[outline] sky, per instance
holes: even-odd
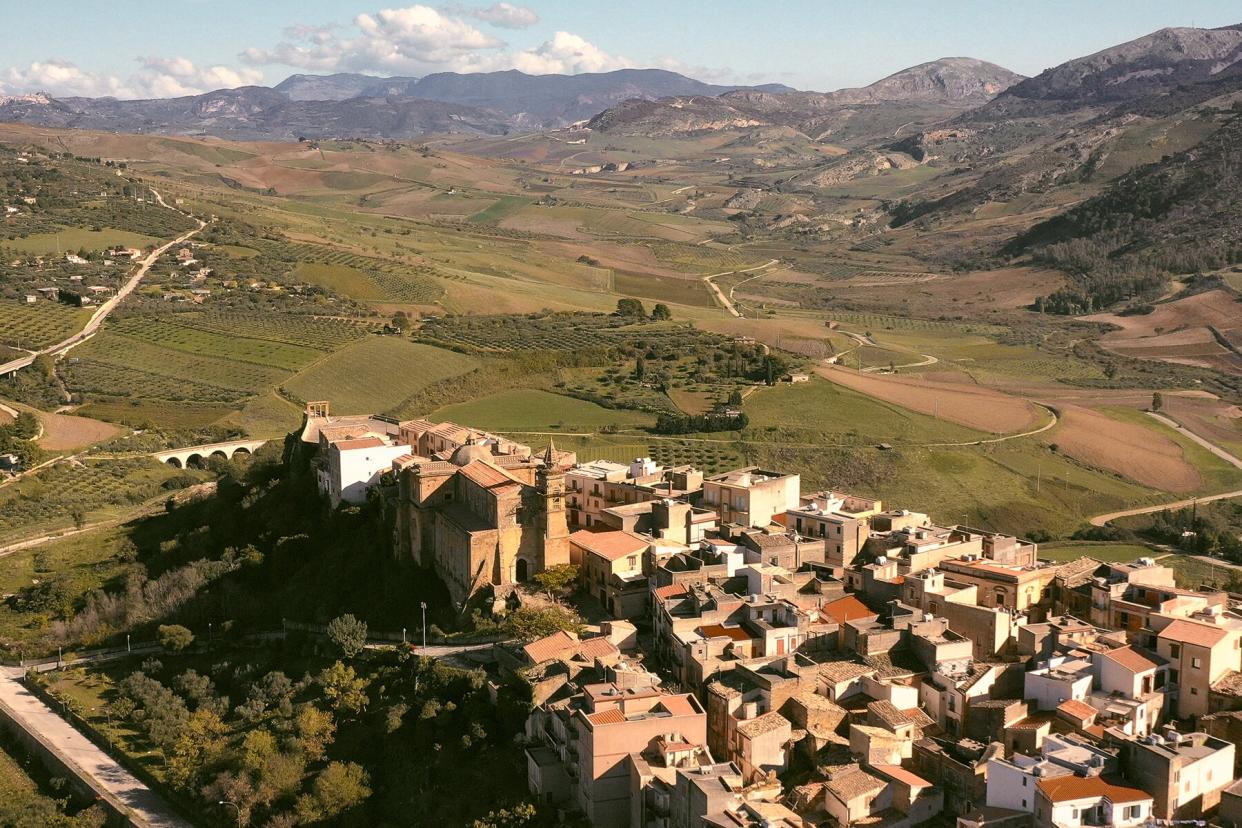
[[[923,4],[890,0],[624,0],[553,0],[404,3],[400,0],[67,0],[0,0],[0,31],[7,33],[0,57],[0,95],[41,91],[60,96],[171,97],[248,84],[273,85],[293,73],[359,72],[383,76],[518,69],[534,74],[606,71],[627,67],[672,69],[710,82],[743,84],[775,82],[822,91],[865,85],[909,66],[951,55],[984,59],[1026,75],[1168,26],[1218,27],[1242,22],[1242,7],[1234,0],[951,0]]]

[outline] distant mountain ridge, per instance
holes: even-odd
[[[755,90],[740,90],[717,96],[681,96],[652,101],[628,100],[595,116],[587,125],[597,130],[662,135],[759,127],[792,127],[814,138],[830,136],[839,120],[851,117],[850,107],[894,105],[919,108],[923,117],[940,118],[984,103],[1024,77],[1002,67],[973,58],[952,57],[936,60],[905,69],[865,87],[826,93],[790,92],[778,96]]]
[[[756,90],[768,95],[794,91],[778,83],[752,87],[714,85],[661,69],[624,69],[611,72],[570,75],[529,75],[515,70],[476,74],[438,73],[421,78],[401,77],[386,78],[350,73],[323,75],[294,74],[272,88],[252,86],[172,99],[130,100],[20,96],[0,100],[0,120],[79,128],[179,134],[208,134],[226,138],[243,139],[350,136],[380,138],[407,138],[427,132],[478,132],[490,134],[562,127],[628,99],[651,99],[675,95],[714,95],[737,90]]]
[[[1094,106],[1109,106],[1149,97],[1181,86],[1201,83],[1242,72],[1242,24],[1217,29],[1165,28],[1139,38],[1060,64],[1010,87],[977,113],[980,118],[1037,115]]]

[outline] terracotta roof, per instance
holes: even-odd
[[[842,625],[849,620],[872,617],[876,617],[878,613],[874,612],[855,596],[850,595],[823,605],[820,609],[821,613],[826,614]]]
[[[703,636],[707,638],[712,638],[724,636],[728,637],[735,641],[749,641],[753,637],[741,627],[731,626],[727,626],[720,624],[701,625],[697,631]]]
[[[1224,630],[1210,625],[1196,623],[1184,620],[1177,620],[1160,631],[1159,637],[1167,640],[1200,646],[1211,647],[1220,642],[1228,633]]]
[[[520,486],[523,484],[503,470],[492,464],[481,460],[475,459],[460,468],[462,475],[472,482],[484,489],[503,489]]]
[[[658,703],[668,712],[675,716],[687,716],[696,715],[698,711],[695,710],[693,706],[685,695],[666,695],[661,697]]]
[[[339,451],[343,451],[369,448],[382,447],[385,443],[377,437],[364,437],[366,438],[338,440],[332,442],[331,445]]]
[[[577,651],[578,656],[591,660],[596,658],[619,653],[619,649],[605,636],[599,636],[581,641]]]
[[[1060,704],[1057,708],[1057,712],[1062,712],[1075,719],[1082,720],[1092,720],[1096,715],[1096,710],[1088,704],[1079,700],[1071,699]]]
[[[886,776],[903,783],[911,787],[931,787],[932,783],[898,765],[872,765],[873,769]]]
[[[689,595],[687,588],[682,584],[671,584],[655,588],[654,592],[657,598],[664,599]]]
[[[1145,791],[1130,787],[1111,783],[1100,777],[1080,777],[1073,774],[1059,777],[1039,779],[1037,784],[1051,802],[1056,803],[1088,798],[1105,797],[1115,804],[1153,800],[1153,796]]]
[[[532,662],[536,664],[555,658],[568,651],[576,649],[579,643],[577,637],[565,631],[557,631],[549,636],[533,641],[523,647],[523,651]]]
[[[647,540],[623,531],[594,532],[584,529],[572,533],[569,538],[572,543],[591,553],[610,561],[615,561],[625,556],[637,554],[645,550],[649,544]]]
[[[878,700],[867,703],[867,708],[870,714],[874,716],[878,721],[890,728],[902,727],[911,724],[910,720],[888,700]]]
[[[819,665],[818,672],[825,680],[834,683],[838,683],[858,678],[864,675],[869,675],[875,672],[875,668],[849,661],[836,661],[834,662],[827,662]]]
[[[610,708],[605,710],[600,711],[587,715],[587,719],[593,724],[618,724],[626,722],[625,714],[618,708]]]
[[[847,802],[870,793],[882,790],[888,783],[856,766],[851,770],[834,773],[832,778],[824,783],[825,788],[840,800]]]
[[[1111,660],[1134,673],[1140,673],[1155,669],[1159,666],[1128,646],[1103,652],[1101,656]]]

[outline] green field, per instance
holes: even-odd
[[[55,254],[61,252],[76,252],[82,249],[97,251],[116,246],[130,247],[142,249],[150,245],[157,245],[161,240],[149,236],[112,228],[104,228],[98,231],[82,228],[73,228],[54,233],[38,234],[6,241],[5,245],[22,252],[40,255]]]
[[[1083,557],[1090,557],[1103,562],[1130,562],[1142,557],[1152,557],[1162,554],[1152,548],[1141,544],[1080,541],[1065,541],[1040,545],[1038,554],[1041,559],[1048,559],[1056,561],[1071,561]]]
[[[384,301],[387,297],[384,291],[367,273],[346,265],[302,262],[292,271],[295,277],[361,301]]]
[[[1184,588],[1194,589],[1206,586],[1219,589],[1228,589],[1235,592],[1240,591],[1237,581],[1242,580],[1242,571],[1220,565],[1210,557],[1179,554],[1171,554],[1158,559],[1158,563],[1173,567],[1178,585]]]
[[[497,224],[504,219],[519,212],[532,202],[529,198],[521,196],[505,196],[498,200],[490,206],[470,216],[469,221],[478,224]]]
[[[432,383],[470,371],[478,364],[472,357],[394,337],[370,337],[322,359],[286,381],[282,386],[284,391],[302,401],[329,400],[334,411],[342,413],[382,413],[398,407],[401,403]]]
[[[35,349],[62,341],[82,328],[91,314],[91,310],[75,308],[58,302],[41,300],[35,305],[29,305],[15,301],[0,299],[0,343],[31,349]]]
[[[611,425],[626,427],[646,426],[654,422],[654,418],[640,412],[618,409],[608,409],[590,402],[543,391],[533,390],[512,390],[466,403],[447,406],[428,415],[432,420],[448,420],[462,424],[502,432],[565,430],[570,431],[592,431]]]

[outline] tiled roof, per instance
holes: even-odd
[[[664,599],[683,596],[689,594],[687,588],[682,584],[671,584],[655,588],[654,592],[657,598]]]
[[[648,547],[649,541],[632,534],[622,531],[593,532],[586,529],[573,532],[569,538],[572,543],[591,553],[610,561],[615,561],[628,555],[639,554]]]
[[[820,612],[831,617],[839,624],[843,624],[849,620],[872,617],[877,615],[860,600],[851,594],[842,598],[826,604],[821,607]]]
[[[911,787],[931,787],[932,783],[898,765],[874,765],[873,769],[890,778],[903,783]]]
[[[1211,686],[1212,692],[1224,695],[1242,696],[1242,673],[1236,670],[1226,670]]]
[[[600,711],[587,715],[587,719],[593,724],[618,724],[626,722],[625,714],[618,708],[610,708],[605,710]]]
[[[890,728],[902,727],[910,724],[910,720],[903,714],[889,700],[880,700],[867,703],[867,708],[870,714],[882,723]]]
[[[579,643],[577,637],[565,631],[557,631],[549,636],[533,641],[523,647],[523,650],[532,663],[537,664],[557,657],[563,653],[577,648]]]
[[[1094,718],[1096,714],[1096,710],[1088,704],[1079,700],[1071,699],[1062,703],[1057,707],[1057,711],[1065,713],[1073,718],[1081,720],[1090,720]]]
[[[1176,620],[1158,633],[1160,638],[1172,641],[1207,647],[1216,646],[1228,633],[1224,630],[1210,625],[1196,623],[1184,620]]]
[[[500,490],[523,485],[519,481],[497,467],[481,460],[473,460],[461,468],[461,473],[464,477],[482,488],[492,490]]]
[[[855,767],[851,770],[835,773],[831,779],[825,782],[825,788],[841,800],[847,802],[857,798],[883,789],[887,783],[883,780],[859,768]]]
[[[1051,802],[1056,803],[1088,798],[1105,797],[1115,804],[1146,801],[1152,800],[1154,796],[1142,790],[1109,782],[1102,777],[1080,777],[1073,774],[1059,777],[1039,779],[1037,784]]]
[[[581,641],[576,653],[581,657],[589,660],[619,653],[619,649],[605,636],[598,636]]]
[[[752,737],[792,727],[790,722],[778,712],[772,711],[750,719],[742,721],[737,724],[737,731],[744,735]]]
[[[875,672],[875,668],[849,661],[829,662],[819,665],[819,674],[828,681],[835,683],[852,680]]]
[[[1131,647],[1123,647],[1103,652],[1101,656],[1111,660],[1134,673],[1140,673],[1156,669],[1157,665],[1140,654]]]

